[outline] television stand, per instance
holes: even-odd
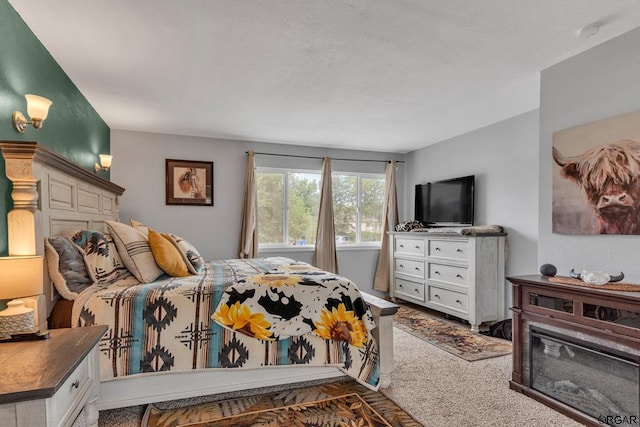
[[[640,415],[639,403],[640,353],[640,293],[615,291],[553,282],[543,275],[508,277],[513,285],[513,369],[510,387],[588,426],[617,425],[636,425]]]
[[[472,332],[479,332],[479,326],[484,322],[493,322],[505,319],[505,247],[506,233],[486,233],[474,235],[466,235],[443,231],[434,232],[391,232],[393,242],[391,246],[390,266],[391,270],[390,296],[394,300],[398,298],[469,321]]]

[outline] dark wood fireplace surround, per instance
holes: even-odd
[[[524,335],[529,321],[571,331],[579,332],[634,348],[640,348],[640,329],[593,318],[585,315],[585,308],[596,306],[640,313],[640,292],[623,292],[556,283],[549,281],[547,277],[538,275],[530,276],[506,277],[513,285],[513,370],[509,388],[531,397],[552,408],[588,426],[602,426],[597,420],[573,408],[555,400],[527,386],[524,379],[523,352],[527,351]],[[532,295],[534,300],[539,295],[570,301],[573,308],[572,312],[547,308],[532,304]]]

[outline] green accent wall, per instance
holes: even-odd
[[[37,141],[84,168],[93,172],[93,164],[98,161],[98,153],[110,153],[110,129],[47,50],[40,42],[7,0],[0,0],[0,141]],[[37,131],[31,126],[22,134],[15,130],[12,123],[12,112],[18,110],[27,116],[25,96],[28,92],[50,98],[53,102],[42,128]],[[10,181],[6,178],[4,161],[0,161],[0,256],[6,256],[8,251],[6,215],[12,206]]]

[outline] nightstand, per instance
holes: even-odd
[[[107,329],[106,325],[66,329],[55,329],[50,331],[50,338],[46,340],[5,343],[0,344],[0,427],[71,426],[77,421],[76,425],[97,426],[98,420],[98,412],[95,405],[98,398],[99,378],[99,354],[96,346]]]

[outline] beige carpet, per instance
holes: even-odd
[[[394,327],[394,356],[395,360],[391,386],[381,392],[397,402],[426,427],[456,426],[465,427],[499,427],[505,426],[524,427],[578,427],[582,425],[528,397],[509,389],[508,383],[512,369],[512,359],[510,355],[482,360],[470,363]]]
[[[411,304],[398,302],[399,306],[398,312],[394,317],[394,326],[414,335],[419,338],[467,361],[474,361],[506,355],[512,353],[512,346],[510,341],[486,336],[471,332],[469,326],[453,321],[449,321],[426,310]]]

